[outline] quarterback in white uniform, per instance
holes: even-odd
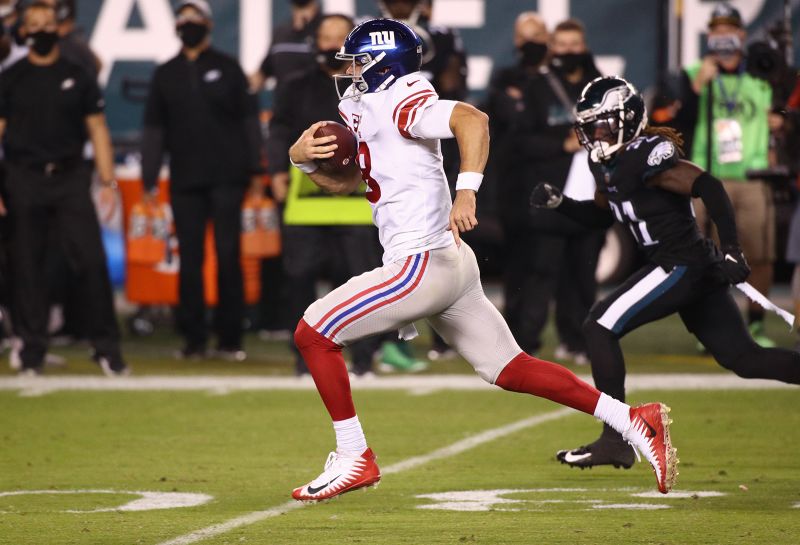
[[[419,72],[422,47],[418,36],[406,25],[388,18],[363,22],[351,32],[337,57],[352,64],[337,83],[342,118],[359,139],[357,166],[334,174],[320,172],[314,160],[330,158],[336,148],[335,136],[313,137],[324,121],[310,126],[290,149],[290,159],[320,187],[333,193],[351,193],[364,180],[384,251],[384,266],[356,277],[310,306],[296,328],[295,339],[333,422],[337,443],[320,476],[293,491],[292,496],[299,501],[321,501],[358,488],[376,485],[381,475],[353,405],[347,371],[341,353],[342,346],[363,337],[396,329],[407,332],[415,320],[424,319],[488,381],[504,389],[541,396],[595,416],[623,434],[652,463],[660,492],[667,493],[675,482],[677,457],[669,436],[668,408],[657,402],[633,408],[594,389],[562,366],[529,356],[519,348],[502,317],[483,292],[475,255],[459,234],[477,226],[475,198],[489,151],[488,116],[466,103],[440,100],[428,81]],[[456,137],[462,159],[453,204],[442,166],[440,139]]]

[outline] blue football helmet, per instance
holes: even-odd
[[[421,64],[423,44],[418,35],[407,24],[391,19],[373,19],[360,24],[350,32],[336,58],[352,64],[348,74],[338,74],[334,76],[337,92],[340,99],[350,98],[359,99],[364,93],[374,93],[386,90],[400,77],[419,71]],[[356,75],[356,68],[360,68],[360,73]]]

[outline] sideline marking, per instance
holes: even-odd
[[[151,376],[118,377],[80,376],[0,377],[0,391],[19,391],[19,396],[32,397],[63,391],[198,391],[218,395],[242,391],[316,391],[315,385],[310,377],[218,376],[201,376],[185,377]],[[635,374],[626,376],[626,386],[629,391],[640,390],[737,390],[797,389],[797,386],[764,379],[744,379],[732,374],[706,374]],[[431,394],[440,391],[481,391],[500,390],[474,375],[425,375],[378,377],[351,380],[353,390],[404,390],[417,395]],[[591,376],[581,375],[582,379],[592,384]]]
[[[454,491],[416,495],[416,498],[431,500],[437,503],[417,505],[417,509],[473,512],[486,511],[541,511],[543,506],[550,504],[588,504],[591,509],[630,509],[634,510],[667,509],[671,505],[660,503],[653,504],[635,503],[606,503],[605,499],[563,498],[553,499],[547,496],[552,493],[600,493],[604,492],[621,493],[628,493],[631,497],[650,498],[662,500],[671,500],[691,498],[708,498],[725,496],[725,493],[716,491],[682,491],[665,496],[656,491],[634,493],[628,488],[619,488],[591,490],[584,488],[536,488],[532,489],[506,489]],[[543,497],[523,498],[507,498],[507,495],[534,494]]]
[[[558,410],[538,415],[517,421],[510,424],[487,430],[426,454],[409,458],[386,467],[381,470],[383,476],[410,470],[435,460],[451,457],[481,445],[511,434],[521,430],[564,417],[578,412],[570,408],[563,408]],[[256,523],[288,512],[306,505],[292,500],[267,510],[257,511],[238,517],[222,523],[213,525],[161,543],[158,545],[186,545],[225,533],[231,530]]]
[[[212,500],[212,496],[206,494],[150,491],[135,491],[100,489],[87,489],[83,490],[23,490],[0,492],[0,497],[34,495],[103,494],[128,495],[136,495],[141,497],[116,507],[102,508],[91,510],[68,510],[62,512],[73,513],[89,513],[127,511],[141,511],[193,507],[205,504]]]
[[[632,504],[604,504],[592,505],[593,509],[609,509],[632,510],[654,510],[669,509],[670,505],[660,504]]]

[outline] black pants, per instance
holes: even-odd
[[[546,324],[551,300],[556,302],[556,326],[560,341],[573,351],[584,352],[586,348],[582,332],[582,324],[595,300],[597,286],[595,275],[598,256],[604,240],[604,231],[587,229],[552,211],[542,215],[532,224],[507,226],[508,261],[504,281],[505,317],[515,339],[526,353],[537,353],[541,347],[541,333]]]
[[[204,243],[207,224],[210,220],[214,226],[214,241],[218,264],[218,286],[219,302],[214,314],[214,330],[217,335],[219,347],[223,349],[236,349],[241,347],[243,330],[244,304],[242,271],[240,261],[241,207],[246,185],[227,184],[186,190],[173,188],[170,193],[180,256],[178,326],[189,348],[205,348],[208,338],[208,330],[203,279]]]
[[[699,339],[720,365],[745,378],[767,378],[795,384],[800,383],[800,353],[780,348],[763,348],[752,339],[727,285],[720,279],[713,267],[703,266],[695,267],[681,266],[665,271],[652,263],[642,268],[606,298],[595,305],[584,325],[584,329],[596,388],[620,400],[625,400],[625,366],[619,339],[629,332],[645,324],[678,312],[687,329]]]
[[[91,167],[82,164],[71,169],[50,175],[9,164],[7,185],[10,232],[10,251],[12,274],[12,319],[15,331],[24,342],[21,357],[24,367],[37,367],[42,365],[47,346],[48,296],[45,275],[46,250],[50,233],[56,233],[69,263],[78,278],[75,288],[83,301],[88,338],[99,355],[119,356],[119,332],[114,311],[112,293],[96,212],[90,196]]]
[[[295,324],[299,321],[307,307],[316,300],[316,282],[324,278],[331,281],[334,287],[338,287],[350,278],[381,266],[381,249],[377,236],[377,230],[372,226],[285,226],[283,232],[283,258],[289,292],[289,313]],[[374,353],[378,348],[381,339],[380,335],[349,344],[355,372],[362,373],[370,370]],[[300,354],[296,352],[296,371],[301,374],[308,371]],[[295,351],[294,342],[289,342]]]

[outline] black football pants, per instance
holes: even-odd
[[[538,218],[535,226],[517,226],[508,229],[508,260],[504,280],[505,318],[515,338],[525,352],[536,354],[541,348],[541,334],[547,322],[551,301],[556,302],[555,319],[559,340],[574,352],[585,352],[586,348],[581,326],[596,298],[597,283],[595,273],[598,258],[605,236],[603,230],[589,230],[552,211],[544,218]]]
[[[170,193],[180,257],[178,320],[178,327],[189,349],[205,349],[208,338],[208,330],[204,292],[203,268],[206,230],[209,221],[214,223],[214,240],[218,266],[218,305],[214,313],[214,328],[219,348],[226,349],[239,349],[242,343],[244,310],[243,282],[240,258],[241,207],[246,188],[244,184],[226,184],[222,185],[189,189],[177,189],[173,186]]]
[[[91,166],[84,164],[51,175],[9,163],[7,185],[10,232],[10,251],[12,274],[12,320],[15,332],[24,341],[21,357],[24,367],[38,367],[42,365],[47,346],[48,296],[45,268],[48,237],[53,234],[59,240],[70,266],[77,276],[76,289],[82,302],[88,338],[99,355],[119,356],[119,332],[114,311],[113,298],[99,226],[94,205],[90,197]]]
[[[796,384],[800,383],[800,353],[782,348],[763,348],[752,339],[727,285],[721,280],[712,266],[689,267],[680,266],[668,271],[650,263],[638,271],[607,297],[594,306],[584,324],[584,331],[595,384],[600,391],[621,400],[625,399],[625,364],[618,340],[629,332],[645,324],[678,312],[687,329],[699,339],[720,365],[745,378],[765,378]]]

